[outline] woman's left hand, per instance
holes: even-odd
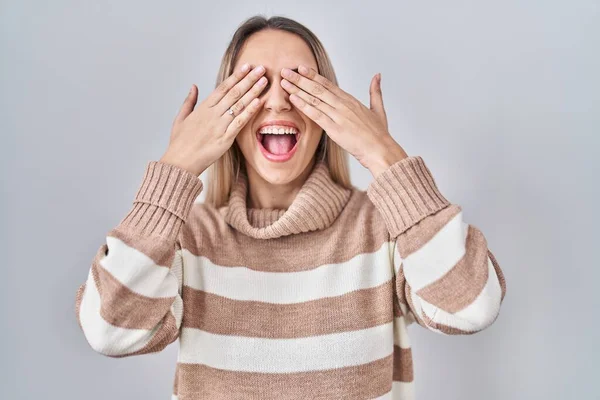
[[[311,68],[300,65],[297,73],[286,68],[281,71],[282,78],[281,85],[290,95],[290,101],[302,112],[324,129],[329,137],[352,155],[375,176],[395,162],[408,156],[389,133],[386,114],[384,109],[380,81],[376,76],[372,79],[370,87],[370,108],[368,108],[354,97],[337,86]]]

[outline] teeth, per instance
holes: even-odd
[[[259,132],[261,134],[290,134],[294,135],[298,133],[298,132],[295,128],[289,127],[284,128],[280,127],[279,128],[275,127],[264,127],[266,128],[262,128]]]

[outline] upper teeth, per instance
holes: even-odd
[[[264,127],[260,129],[259,133],[264,134],[297,134],[298,132],[295,128],[291,127],[277,127],[272,126],[268,127]]]

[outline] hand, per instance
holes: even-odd
[[[407,156],[403,149],[393,138],[388,131],[387,117],[384,109],[379,77],[375,76],[371,81],[370,90],[370,109],[365,106],[353,96],[344,91],[314,70],[301,65],[298,69],[299,73],[284,68],[281,72],[282,77],[281,84],[284,89],[290,93],[290,101],[302,112],[314,121],[326,131],[328,136],[357,159],[362,165],[371,171],[374,175],[378,175],[386,167]]]
[[[261,71],[257,67],[250,72],[239,69],[226,79],[204,100],[196,106],[198,95],[198,88],[194,84],[173,123],[169,144],[165,154],[161,157],[160,161],[178,166],[195,174],[199,175],[228,150],[243,127],[259,109],[263,100],[257,97],[264,89],[267,78],[261,76],[265,73],[264,66]],[[225,112],[231,107],[234,112],[233,117]]]

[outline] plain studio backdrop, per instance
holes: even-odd
[[[158,159],[167,147],[171,124],[192,83],[198,84],[202,99],[213,90],[220,59],[233,32],[244,19],[255,14],[287,16],[307,25],[323,42],[336,69],[340,87],[368,105],[370,78],[379,71],[391,133],[410,155],[422,155],[445,197],[463,207],[466,221],[482,229],[507,278],[507,293],[497,322],[480,334],[464,336],[443,336],[413,324],[409,329],[413,345],[417,399],[598,399],[598,365],[600,328],[598,227],[600,94],[600,6],[598,1],[459,1],[447,2],[371,1],[365,2],[117,1],[107,2],[3,0],[0,4],[0,110],[2,198],[1,203],[2,307],[0,397],[4,399],[170,399],[178,344],[172,344],[161,353],[121,359],[100,356],[89,347],[75,319],[75,291],[85,280],[93,258],[106,234],[128,212],[148,161]],[[364,190],[372,179],[370,173],[351,157],[352,181]]]

